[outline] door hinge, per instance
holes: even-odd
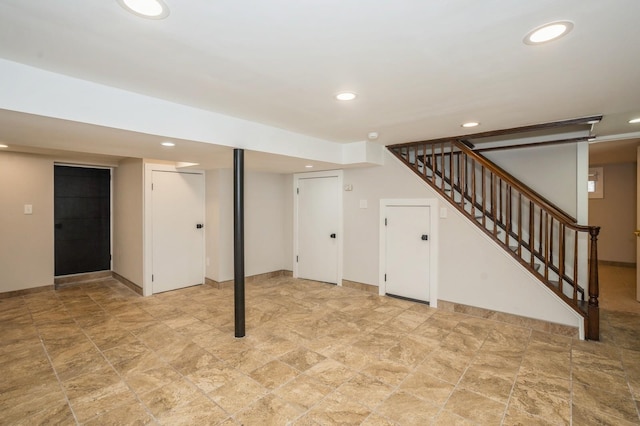
[[[388,222],[387,223],[387,218],[385,218],[385,226],[387,226]]]
[[[296,262],[300,261],[299,260],[299,258],[297,255],[296,257]]]
[[[152,283],[154,280],[154,276],[152,273]]]
[[[299,194],[300,192],[299,188],[296,188],[296,194],[300,195]]]
[[[152,182],[151,186],[151,190],[154,190],[154,185]]]
[[[387,279],[387,275],[385,272],[384,276],[384,280],[386,283]]]

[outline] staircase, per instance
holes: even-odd
[[[576,220],[479,153],[472,150],[462,139],[455,139],[412,143],[390,146],[389,150],[527,269],[537,278],[584,318],[585,338],[599,341],[597,242],[600,227],[577,225]]]

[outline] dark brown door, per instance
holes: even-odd
[[[54,210],[55,232],[55,276],[109,270],[111,257],[110,236],[110,170],[80,167],[60,166],[54,166]]]

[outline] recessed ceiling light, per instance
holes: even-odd
[[[466,122],[461,125],[461,127],[468,128],[480,126],[478,125],[481,123],[477,122]]]
[[[357,95],[355,93],[349,92],[344,92],[340,93],[335,96],[337,100],[345,101],[349,101],[355,99]]]
[[[556,21],[543,25],[532,30],[524,38],[524,43],[530,45],[535,45],[555,40],[569,33],[573,28],[574,24],[569,21]]]
[[[639,118],[635,118],[628,121],[628,123],[633,124],[635,124],[640,123],[640,116]]]
[[[168,141],[164,141],[166,142],[162,142],[161,145],[167,147],[174,147],[175,145],[175,143]]]
[[[304,168],[313,168],[314,166],[310,164],[308,164],[304,166],[306,167]]]
[[[152,19],[165,19],[169,14],[169,10],[166,4],[161,0],[117,0],[120,5],[126,10],[140,17]]]
[[[8,148],[8,145],[4,144],[0,144],[0,148]]]

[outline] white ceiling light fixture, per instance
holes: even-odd
[[[528,45],[536,45],[555,40],[567,34],[573,29],[574,25],[571,21],[557,21],[545,24],[530,31],[523,40],[524,43]]]
[[[351,92],[340,92],[342,93],[338,93],[335,97],[337,100],[344,101],[349,101],[354,100],[357,96],[355,93]]]
[[[629,124],[636,124],[640,123],[640,117],[636,118],[635,118],[628,121]]]
[[[166,18],[169,14],[168,6],[161,0],[117,0],[122,7],[129,12],[141,17],[149,19],[157,19],[157,20]]]
[[[175,145],[175,143],[168,141],[164,141],[166,142],[162,142],[161,145],[165,147],[174,147]]]
[[[0,144],[0,149],[8,148],[8,145],[4,144]]]
[[[461,124],[461,127],[466,128],[470,128],[479,126],[481,124],[478,122],[468,122]]]
[[[308,164],[304,166],[306,167],[304,168],[313,168],[314,166],[310,164]]]

